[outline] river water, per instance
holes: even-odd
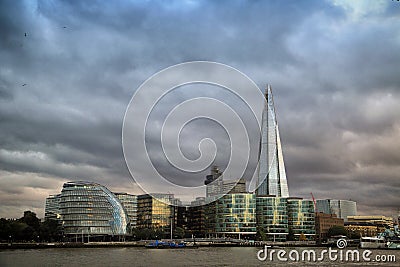
[[[305,266],[400,266],[400,251],[388,250],[372,250],[372,254],[368,257],[371,261],[366,263],[361,257],[363,250],[359,250],[361,259],[360,262],[344,261],[339,261],[339,253],[337,261],[331,261],[326,254],[322,261],[318,261],[322,248],[285,248],[287,262],[278,261],[276,254],[274,254],[271,262],[268,257],[265,261],[260,261],[257,257],[257,253],[262,248],[250,247],[204,247],[196,249],[149,249],[133,247],[126,248],[68,248],[12,250],[0,250],[0,266],[94,266],[153,266],[157,267],[186,266],[289,266],[287,265]],[[306,249],[315,249],[317,257],[317,261],[311,262],[301,259],[301,252]],[[393,256],[390,262],[381,263],[375,260],[377,255],[388,258],[388,255],[394,255],[396,262],[393,262]],[[289,252],[295,258],[296,254],[293,250],[299,252],[300,258],[298,262],[288,259]],[[269,247],[266,254],[270,255],[271,250]],[[261,257],[265,254],[261,253]]]

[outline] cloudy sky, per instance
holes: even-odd
[[[398,1],[385,0],[357,1],[315,1],[26,1],[0,1],[0,217],[20,217],[25,209],[33,210],[43,217],[45,196],[60,192],[63,183],[72,180],[92,180],[103,184],[115,191],[141,192],[139,187],[133,183],[123,158],[121,136],[124,113],[135,90],[151,75],[171,65],[194,60],[206,60],[224,63],[241,70],[263,88],[268,82],[273,88],[291,195],[309,198],[312,191],[316,198],[355,199],[360,214],[395,214],[400,206],[400,6]],[[198,141],[205,136],[187,134],[186,146],[193,143],[196,152]],[[206,128],[225,133],[209,122]]]

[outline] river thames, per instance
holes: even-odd
[[[134,247],[124,247],[122,248],[66,248],[34,249],[0,250],[0,266],[168,266],[275,266],[286,266],[290,265],[303,266],[344,266],[400,266],[400,251],[388,250],[372,250],[372,254],[368,256],[372,261],[366,262],[361,258],[359,262],[345,261],[336,260],[332,262],[327,256],[321,261],[317,260],[312,262],[299,260],[295,261],[289,259],[285,262],[279,261],[278,260],[275,252],[272,263],[269,259],[261,261],[256,257],[261,248],[253,247],[203,247],[196,249],[149,249]],[[375,260],[377,255],[385,255],[384,258],[389,259],[388,254],[395,257],[396,263],[391,257],[391,262],[378,262]],[[294,250],[298,251],[300,255],[303,250],[312,248],[285,248],[287,259],[289,253]],[[323,249],[321,248],[314,248],[318,258]],[[359,250],[360,256],[364,250]]]

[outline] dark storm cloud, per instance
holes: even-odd
[[[399,201],[398,193],[400,118],[399,37],[399,4],[389,1],[376,1],[366,4],[361,1],[322,1],[169,1],[165,2],[119,1],[106,2],[102,1],[0,1],[0,152],[1,216],[20,216],[23,209],[32,207],[39,214],[43,214],[44,197],[49,193],[58,193],[63,182],[77,179],[90,179],[120,190],[139,192],[132,182],[123,160],[121,141],[121,130],[125,109],[134,91],[149,76],[170,65],[191,60],[210,60],[230,64],[251,77],[262,88],[269,82],[273,87],[291,194],[309,197],[310,190],[319,198],[352,198],[358,201],[361,212],[391,213]],[[182,145],[187,155],[196,156],[198,142],[202,135],[196,135],[196,127],[186,129]],[[159,165],[163,172],[168,172],[168,166],[161,159]],[[166,105],[173,105],[181,96],[177,96],[175,100],[167,101]],[[372,194],[383,197],[370,199]]]

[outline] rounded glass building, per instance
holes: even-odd
[[[97,236],[102,235],[117,236],[126,235],[129,221],[126,210],[116,196],[104,186],[90,182],[79,181],[75,182],[68,182],[63,185],[60,201],[60,211],[62,219],[62,224],[65,235],[84,235]]]

